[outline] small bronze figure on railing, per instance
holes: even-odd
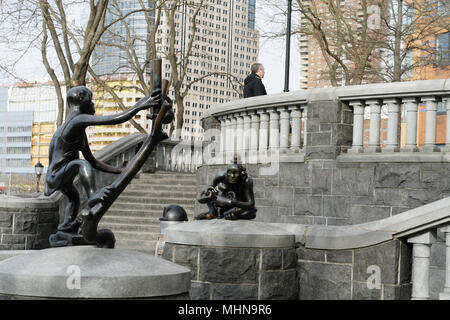
[[[206,203],[209,209],[207,212],[198,214],[196,220],[220,218],[229,220],[246,219],[255,219],[257,210],[255,206],[255,200],[253,190],[253,180],[247,173],[246,168],[240,163],[238,154],[234,156],[233,162],[228,165],[226,170],[218,173],[214,178],[210,186],[204,190],[197,196],[197,200],[201,203]]]

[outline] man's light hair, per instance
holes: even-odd
[[[260,63],[255,63],[251,65],[251,72],[254,73],[258,72],[261,69],[263,69],[263,65]]]

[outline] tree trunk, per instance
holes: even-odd
[[[397,82],[401,81],[402,71],[401,47],[402,43],[403,15],[403,0],[397,0],[397,23],[395,27],[394,38],[394,47],[393,58],[394,62],[393,71],[393,77],[392,81]]]

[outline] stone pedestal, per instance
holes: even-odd
[[[163,299],[188,298],[189,284],[189,269],[145,253],[131,250],[115,249],[103,249],[89,246],[68,247],[54,248],[30,252],[18,255],[0,262],[0,299],[56,299],[60,298],[91,299],[121,299],[125,298],[144,299]]]
[[[191,269],[191,286],[190,293],[191,299],[200,300],[257,299],[298,299],[298,282],[296,278],[296,255],[294,245],[294,235],[276,226],[252,221],[203,220],[190,222],[169,227],[165,231],[165,243],[163,257],[175,263],[187,266]]]

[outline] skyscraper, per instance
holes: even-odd
[[[129,58],[127,54],[127,50],[122,49],[125,46],[133,46],[137,57],[142,63],[147,59],[150,52],[147,46],[148,42],[148,32],[147,19],[149,19],[150,23],[154,23],[154,8],[155,0],[144,0],[143,2],[149,11],[140,11],[142,8],[139,1],[131,0],[115,0],[110,2],[105,19],[105,24],[109,24],[117,20],[119,20],[114,23],[107,29],[102,37],[101,42],[108,45],[98,44],[93,52],[92,63],[92,68],[97,75],[128,73],[133,72],[129,65]]]

